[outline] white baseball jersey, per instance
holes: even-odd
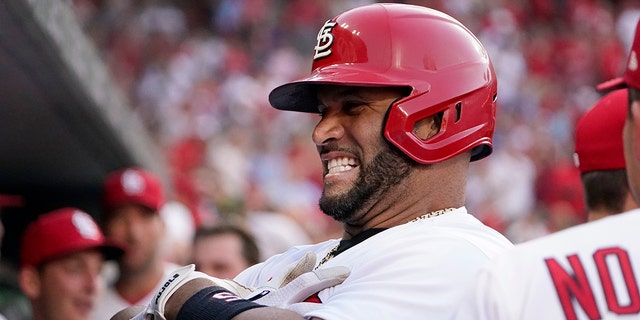
[[[113,315],[121,310],[133,306],[132,304],[121,297],[113,285],[109,285],[99,296],[91,319],[100,320],[110,319]],[[143,298],[133,304],[136,305],[146,306],[157,293],[162,285],[172,272],[181,267],[172,263],[166,263],[164,267],[164,274],[160,279],[155,289],[151,291]]]
[[[483,224],[467,212],[464,207],[443,215],[408,223],[379,232],[329,260],[320,267],[345,266],[351,270],[349,277],[341,284],[318,293],[322,306],[304,316],[335,320],[344,319],[449,319],[456,309],[464,292],[477,270],[493,256],[513,246],[505,237]],[[236,277],[237,281],[255,287],[265,285],[270,278],[278,279],[308,251],[315,252],[319,262],[340,240],[330,240],[314,245],[295,247],[262,263],[248,269]]]
[[[489,262],[478,274],[477,282],[470,293],[471,299],[464,299],[457,319],[525,320],[530,319],[640,319],[640,231],[640,209],[628,212],[570,228],[532,241],[520,244],[513,249]]]

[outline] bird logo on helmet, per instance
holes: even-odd
[[[436,163],[470,150],[472,162],[483,158],[492,153],[492,138],[495,126],[497,83],[496,75],[489,57],[481,43],[468,29],[455,19],[441,12],[424,7],[392,4],[372,4],[347,11],[326,22],[318,34],[314,53],[311,76],[282,85],[274,89],[268,97],[273,107],[283,110],[318,113],[314,85],[327,84],[358,86],[390,86],[410,88],[410,94],[391,104],[384,127],[384,137],[418,163],[427,164]],[[414,127],[419,121],[439,114],[442,118],[439,132],[425,140],[414,133]]]

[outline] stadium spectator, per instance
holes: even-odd
[[[34,221],[29,224],[24,233],[20,254],[19,285],[30,301],[34,320],[88,320],[98,301],[98,294],[102,285],[101,272],[105,259],[114,259],[120,257],[123,252],[122,248],[110,244],[106,241],[97,224],[90,215],[76,208],[67,207],[55,210],[41,215]]]
[[[170,272],[178,266],[165,261],[162,252],[162,239],[165,234],[165,226],[159,212],[165,203],[163,186],[160,180],[152,173],[140,168],[126,168],[109,173],[104,182],[103,199],[104,208],[103,219],[103,230],[106,237],[112,241],[121,245],[125,248],[126,252],[117,262],[118,267],[116,279],[108,285],[99,299],[94,315],[94,319],[99,320],[107,319],[120,310],[131,305],[148,303],[159,289]]]
[[[260,262],[260,253],[256,242],[252,235],[240,227],[232,225],[218,225],[209,227],[204,226],[196,230],[193,240],[192,251],[192,261],[195,265],[197,270],[214,277],[225,279],[233,279],[242,271],[251,266]]]
[[[611,215],[631,210],[638,207],[631,193],[627,179],[622,137],[628,101],[628,93],[626,89],[622,89],[607,94],[601,99],[581,118],[576,127],[575,150],[575,156],[576,164],[581,173],[581,177],[585,194],[586,207],[589,221],[596,220]]]

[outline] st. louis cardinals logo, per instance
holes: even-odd
[[[323,25],[317,36],[317,43],[314,49],[315,53],[313,59],[317,59],[325,57],[331,54],[331,46],[333,43],[334,38],[331,32],[337,23],[333,21],[329,20]]]

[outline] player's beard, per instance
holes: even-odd
[[[323,212],[337,221],[344,223],[350,223],[355,219],[363,214],[367,210],[384,194],[395,185],[399,183],[408,176],[411,171],[412,166],[417,164],[396,148],[387,146],[388,147],[378,153],[370,163],[360,167],[360,172],[357,179],[350,190],[345,193],[333,196],[329,196],[323,193],[319,202],[319,207]]]

